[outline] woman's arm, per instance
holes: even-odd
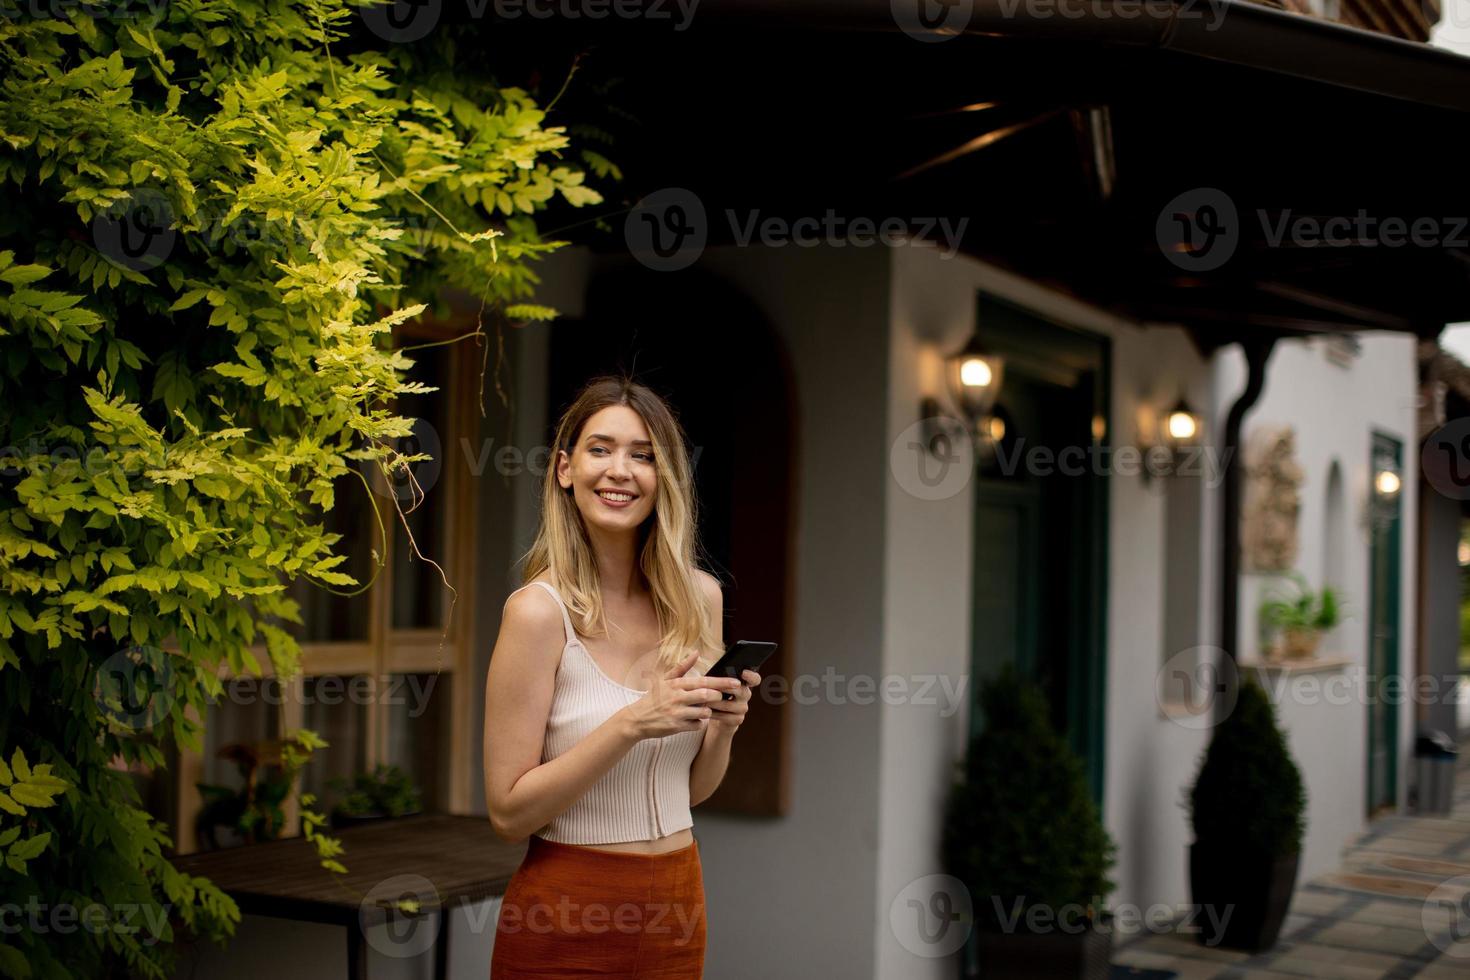
[[[721,783],[728,765],[734,734],[733,730],[711,726],[706,729],[700,749],[691,766],[689,795],[691,807],[698,805],[714,793]]]
[[[642,739],[634,718],[624,707],[565,753],[542,765],[540,761],[554,689],[557,657],[551,654],[565,644],[564,626],[555,600],[538,587],[516,594],[507,603],[487,674],[485,698],[484,775],[487,806],[495,834],[510,843],[521,841],[567,809]]]
[[[706,729],[698,752],[691,765],[689,790],[690,806],[694,806],[711,796],[720,785],[727,769],[734,728],[710,724]],[[710,608],[716,636],[721,645],[714,655],[716,661],[723,652],[723,608],[722,592],[718,582],[714,577],[700,570],[698,574],[703,585]],[[714,659],[708,664],[713,667]]]

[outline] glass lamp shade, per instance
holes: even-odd
[[[1163,443],[1169,448],[1176,451],[1188,446],[1200,444],[1202,437],[1202,419],[1182,398],[1164,416],[1162,422]]]
[[[973,336],[964,349],[946,358],[946,376],[950,395],[954,403],[973,425],[977,425],[990,414],[995,404],[1003,379],[1004,358],[985,349]]]
[[[1398,473],[1389,469],[1381,469],[1374,476],[1374,489],[1379,497],[1390,499],[1396,496],[1401,488],[1401,479]]]

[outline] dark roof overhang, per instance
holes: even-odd
[[[1205,352],[1229,342],[1364,329],[1393,330],[1434,338],[1445,323],[1470,319],[1470,188],[1453,177],[1470,133],[1470,58],[1428,46],[1236,0],[954,0],[966,13],[955,36],[927,43],[899,27],[892,0],[700,0],[689,22],[617,17],[496,25],[519,53],[546,52],[551,37],[569,38],[591,77],[617,78],[621,86],[579,103],[569,95],[568,118],[585,122],[585,108],[617,107],[615,157],[626,173],[624,209],[656,188],[687,187],[705,206],[711,244],[737,240],[752,218],[898,218],[919,224],[948,218],[957,248],[1140,322],[1183,324]],[[1197,191],[1219,192],[1235,210],[1240,237],[1229,260],[1210,268],[1182,268],[1161,236],[1179,199]],[[1273,230],[1303,218],[1349,230],[1328,246],[1273,238]],[[1364,219],[1371,227],[1430,222],[1429,245],[1362,234]],[[613,232],[600,243],[620,249],[621,219],[614,208]]]

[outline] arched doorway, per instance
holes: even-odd
[[[775,640],[780,646],[762,674],[789,677],[793,569],[796,436],[793,376],[785,350],[760,311],[732,285],[701,269],[661,273],[622,263],[591,280],[583,318],[558,321],[552,328],[548,372],[548,418],[555,421],[587,378],[603,373],[624,371],[669,399],[687,434],[693,454],[700,538],[713,572],[724,586],[725,639]],[[720,790],[703,806],[741,813],[775,815],[786,811],[789,766],[787,698],[770,704],[757,691]]]

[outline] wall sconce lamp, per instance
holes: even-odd
[[[1391,526],[1399,513],[1399,500],[1402,488],[1402,476],[1396,467],[1381,460],[1377,463],[1373,476],[1368,511],[1370,526],[1376,530],[1384,530]]]
[[[1385,468],[1378,471],[1374,478],[1374,491],[1382,499],[1390,501],[1398,495],[1401,489],[1401,476],[1394,470]]]
[[[944,366],[946,385],[950,399],[960,410],[964,417],[962,421],[944,413],[937,399],[931,396],[922,397],[920,409],[924,442],[930,453],[938,458],[948,459],[950,454],[948,427],[944,423],[946,419],[965,429],[981,450],[996,445],[1005,435],[1005,422],[994,411],[1004,372],[1004,358],[984,346],[975,334],[963,348],[945,358]]]
[[[1199,413],[1195,412],[1181,395],[1173,407],[1161,414],[1156,427],[1157,437],[1153,445],[1144,447],[1146,465],[1141,469],[1145,481],[1156,475],[1172,475],[1177,472],[1184,453],[1187,449],[1200,444],[1203,440],[1203,420]]]

